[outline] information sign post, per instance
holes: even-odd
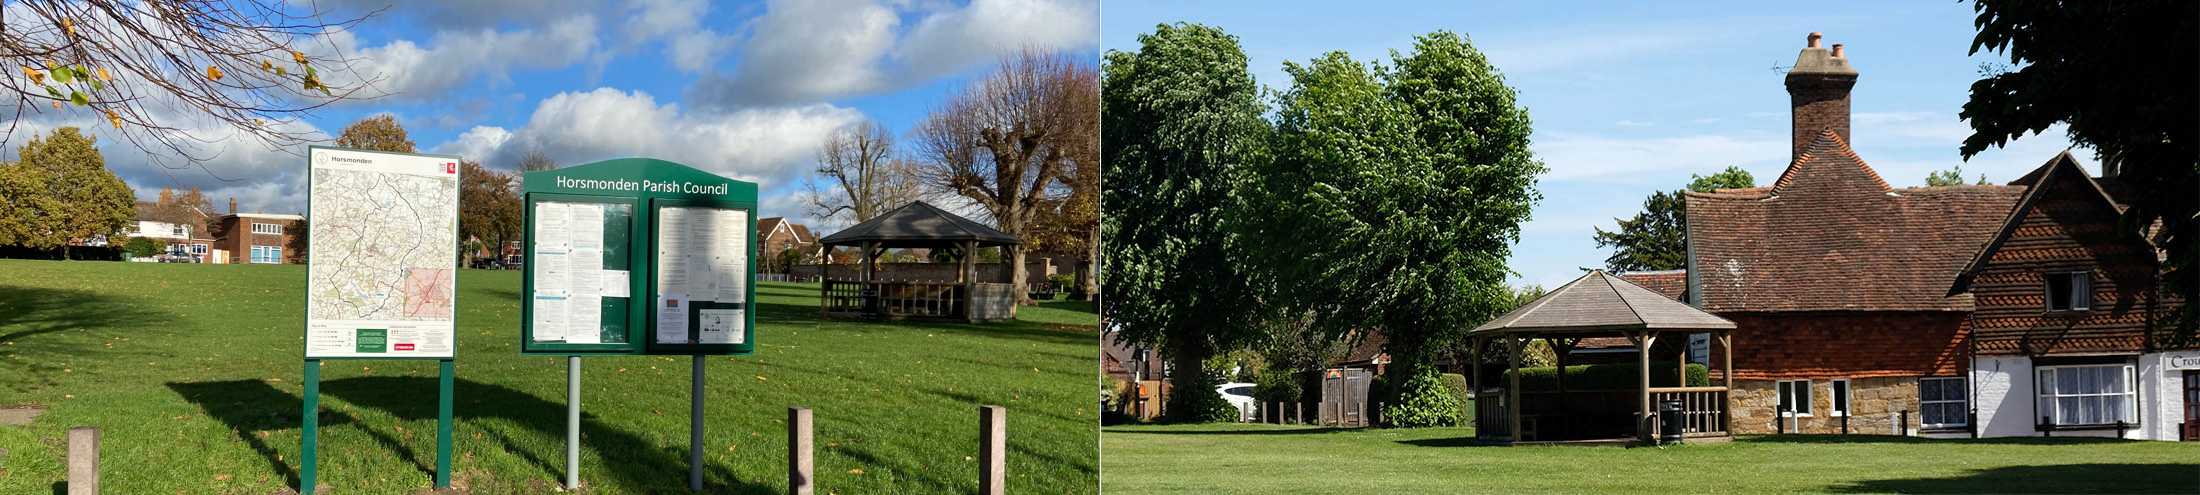
[[[631,157],[524,175],[525,211],[524,245],[527,269],[523,276],[521,353],[567,357],[568,403],[567,488],[578,487],[579,358],[614,355],[687,355],[692,356],[690,488],[701,490],[705,356],[751,354],[755,348],[754,301],[757,186],[667,161]]]
[[[459,156],[410,154],[314,146],[308,148],[308,263],[303,384],[301,494],[313,494],[317,479],[319,390],[322,360],[363,359],[433,359],[439,361],[437,459],[433,485],[438,489],[449,488],[455,345],[455,300]]]

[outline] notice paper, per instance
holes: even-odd
[[[533,307],[531,308],[532,334],[534,340],[540,342],[548,342],[563,341],[567,339],[565,326],[569,298],[559,294],[537,291],[533,298]]]
[[[677,293],[666,293],[660,295],[657,301],[656,330],[656,342],[661,343],[684,344],[688,342],[688,310],[691,303],[685,294]]]
[[[658,289],[660,293],[681,292],[701,302],[745,303],[748,287],[748,236],[751,228],[749,215],[746,211],[715,208],[667,207],[659,211],[657,236]]]
[[[592,344],[601,343],[601,327],[602,297],[595,295],[577,295],[568,299],[568,332],[565,339],[566,343],[583,344]]]
[[[605,205],[592,203],[540,202],[535,206],[533,251],[529,263],[533,272],[533,305],[531,322],[535,341],[561,341],[571,343],[601,343],[601,297],[605,296],[608,279],[616,278],[616,297],[627,297],[626,271],[602,270]]]
[[[604,297],[630,297],[629,272],[624,270],[602,270],[600,274],[600,294]]]
[[[725,303],[740,303],[746,300],[748,218],[745,211],[735,210],[714,210],[715,221],[710,230],[717,233],[715,241],[710,245],[709,254],[716,292],[715,301]]]
[[[699,327],[698,342],[702,344],[742,344],[745,338],[744,329],[743,311],[738,309],[706,309],[699,311]]]

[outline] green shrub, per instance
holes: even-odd
[[[1286,402],[1296,402],[1301,400],[1303,389],[1294,373],[1280,370],[1270,370],[1259,375],[1254,392],[1255,399],[1263,403]]]
[[[1469,384],[1464,374],[1444,373],[1441,377],[1445,389],[1461,406],[1460,425],[1469,424],[1469,420],[1473,414],[1471,405],[1472,401],[1469,392]]]
[[[1197,383],[1183,383],[1172,385],[1167,402],[1167,421],[1179,423],[1197,423],[1236,422],[1239,417],[1238,409],[1221,396],[1216,388],[1220,383],[1214,373],[1205,373],[1195,379],[1186,381]]]
[[[166,243],[163,241],[141,237],[132,237],[125,245],[124,250],[129,256],[142,258],[155,256],[165,251]]]
[[[1612,363],[1606,364],[1572,365],[1567,367],[1566,386],[1572,390],[1615,389],[1634,389],[1640,385],[1635,363]],[[1557,367],[1521,368],[1521,385],[1524,390],[1555,390],[1557,386]],[[1675,382],[1672,361],[1651,362],[1651,387],[1679,386]],[[1703,364],[1689,363],[1687,367],[1687,386],[1705,386],[1709,384],[1707,368]],[[1496,385],[1503,386],[1510,379],[1508,371],[1497,377]]]
[[[1463,414],[1463,403],[1448,390],[1444,379],[1436,370],[1431,369],[1413,375],[1396,388],[1396,400],[1384,404],[1383,409],[1385,420],[1395,427],[1431,427],[1459,425]]]

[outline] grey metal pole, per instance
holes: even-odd
[[[691,491],[703,491],[703,438],[704,426],[703,422],[704,396],[705,356],[698,354],[692,357],[691,400],[691,449],[689,453],[690,470],[689,475],[689,486]]]
[[[567,362],[568,368],[568,397],[567,418],[565,486],[567,490],[573,490],[578,488],[580,425],[581,412],[580,377],[581,358],[577,355],[570,355]]]

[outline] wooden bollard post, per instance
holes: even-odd
[[[1294,402],[1294,422],[1301,425],[1305,424],[1303,417],[1303,402]]]
[[[67,432],[68,456],[66,491],[67,495],[96,495],[100,492],[99,483],[99,429],[92,427],[74,427]]]
[[[788,419],[789,461],[789,493],[796,495],[809,495],[814,493],[814,467],[812,413],[811,409],[799,407],[790,407]]]
[[[1003,495],[1005,491],[1006,409],[1002,406],[981,406],[981,437],[979,493],[986,495]]]

